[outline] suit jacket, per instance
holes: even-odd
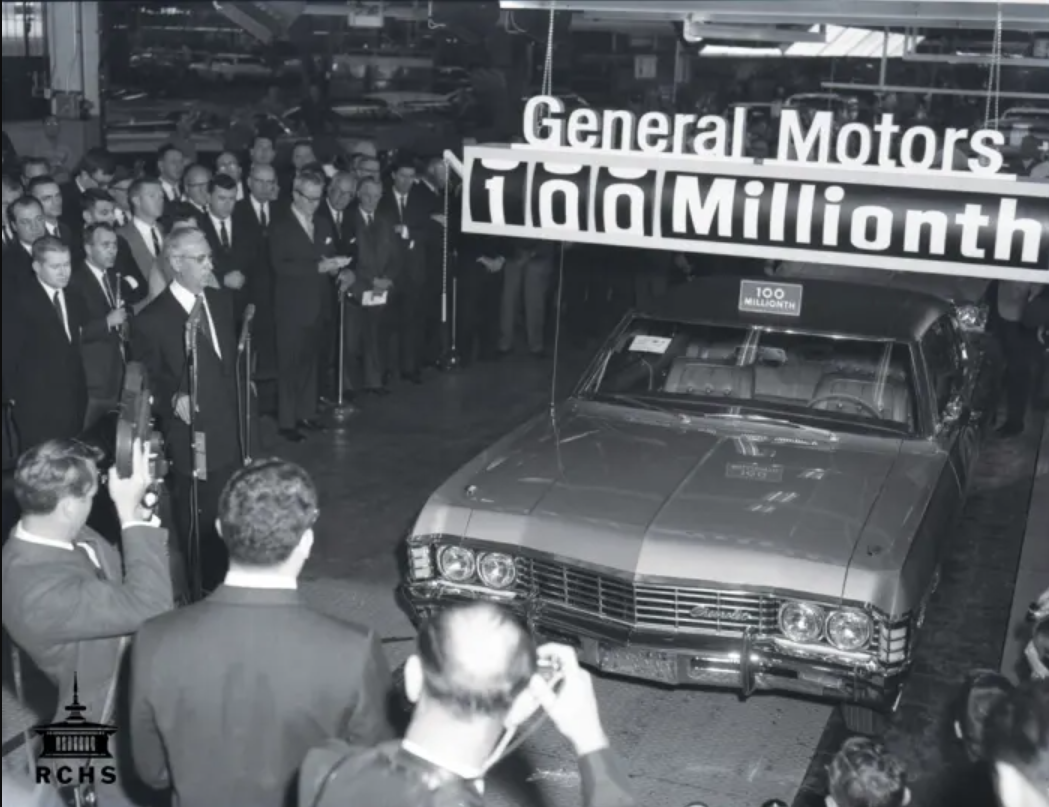
[[[321,216],[314,217],[314,239],[310,238],[294,213],[285,207],[271,222],[269,245],[271,261],[275,279],[275,311],[278,328],[284,325],[300,326],[313,324],[329,316],[333,308],[331,299],[335,292],[330,277],[319,272],[318,265],[323,258],[332,257],[338,253],[338,247],[329,222]]]
[[[268,240],[269,234],[269,221],[265,229],[256,214],[250,198],[246,195],[244,199],[238,201],[235,205],[232,217],[234,232],[241,236],[241,243],[250,248],[251,254],[245,259],[243,270],[247,277],[246,287],[248,302],[257,305],[259,322],[272,322],[274,277],[272,270]],[[271,220],[273,215],[275,206],[271,202],[269,209]]]
[[[32,267],[32,256],[17,239],[3,251],[2,261],[3,291],[4,309],[14,304],[14,295],[23,288],[35,281],[35,274]]]
[[[160,420],[175,470],[183,474],[190,474],[194,467],[191,429],[173,413],[176,395],[188,395],[190,390],[190,364],[186,354],[185,329],[189,316],[169,287],[131,320],[131,359],[142,362],[147,369],[154,398],[154,412]],[[216,469],[239,465],[242,459],[238,423],[236,361],[237,340],[231,299],[225,291],[208,289],[205,296],[213,321],[221,355],[221,360],[202,334],[198,339],[198,411],[194,424],[195,431],[205,433],[207,468]]]
[[[157,267],[157,260],[153,255],[142,236],[132,221],[117,229],[117,233],[126,243],[135,267],[148,288],[152,276],[159,271]]]
[[[337,226],[334,214],[326,199],[320,206],[317,212],[317,216],[326,219],[330,225],[337,245],[339,254],[349,255],[353,254],[353,245],[356,230],[354,220],[357,207],[355,203],[349,205],[342,214],[341,221]]]
[[[232,292],[238,312],[242,310],[249,300],[250,294],[250,284],[261,246],[257,235],[258,226],[241,231],[232,215],[227,223],[227,227],[230,244],[229,248],[223,247],[219,233],[211,221],[211,216],[205,213],[198,217],[199,224],[212,250],[214,270],[216,277],[222,282],[227,274],[236,271],[245,276],[245,284],[243,288]]]
[[[104,289],[86,263],[81,263],[71,276],[70,287],[79,297],[86,316],[81,333],[82,343],[82,357],[85,371],[88,395],[92,399],[115,402],[120,396],[125,364],[124,346],[119,331],[110,329],[106,320],[113,308]],[[116,271],[109,271],[111,293],[116,295],[120,278]]]
[[[178,807],[282,807],[294,805],[294,776],[310,748],[335,736],[367,746],[394,737],[385,712],[391,674],[377,636],[369,629],[317,613],[305,605],[297,591],[222,586],[205,600],[148,622],[136,636],[132,657],[131,740],[139,777],[155,788],[173,787]]]
[[[443,199],[440,211],[435,207],[435,201],[432,192],[427,188],[416,185],[409,191],[403,210],[399,207],[395,192],[389,188],[384,194],[379,204],[379,211],[395,225],[404,225],[408,231],[408,239],[395,235],[393,241],[400,269],[402,286],[408,283],[419,285],[425,280],[428,241],[432,238],[432,227],[434,223],[431,217],[434,213],[443,212]]]
[[[374,280],[381,278],[392,280],[396,291],[401,265],[398,261],[397,247],[393,230],[394,223],[378,210],[374,214],[370,225],[366,224],[364,216],[358,207],[351,218],[354,230],[355,259],[352,266],[356,274],[356,280],[352,292],[354,297],[359,300],[364,292],[372,290]]]
[[[396,742],[379,748],[353,747],[340,740],[333,740],[310,751],[303,762],[299,780],[299,804],[314,807],[338,807],[342,805],[380,805],[393,807],[484,807],[483,795],[467,781],[454,777],[428,800],[413,783],[420,781],[440,781],[448,776],[446,772],[424,759],[398,751]],[[630,791],[628,779],[612,749],[604,749],[578,759],[582,789],[583,807],[636,807],[637,803]],[[335,765],[339,765],[339,774],[328,779],[323,798],[317,802],[322,784]],[[391,756],[399,762],[391,768]]]
[[[92,547],[102,566],[101,574],[84,552],[36,544],[12,537],[2,548],[3,625],[13,640],[57,687],[59,697],[57,711],[61,713],[72,698],[75,674],[81,703],[87,708],[86,718],[97,722],[102,716],[109,684],[115,671],[120,638],[135,633],[146,620],[172,609],[174,605],[167,549],[167,530],[143,524],[129,525],[122,532],[123,554],[86,526],[76,540]]]
[[[75,179],[62,184],[60,188],[63,203],[62,222],[76,235],[77,230],[83,228],[83,195]]]
[[[86,321],[86,314],[78,294],[67,287],[64,297],[69,328],[68,336],[53,306],[52,300],[39,282],[29,281],[4,307],[2,322],[2,367],[4,392],[15,402],[14,414],[21,438],[22,451],[48,439],[76,437],[82,429],[87,405],[86,379],[81,353],[81,334]]]

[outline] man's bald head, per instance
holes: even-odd
[[[489,603],[472,603],[445,609],[429,619],[420,630],[418,642],[419,657],[423,673],[423,689],[427,696],[461,717],[501,717],[507,713],[516,698],[526,687],[536,671],[536,645],[525,628],[507,609]]]

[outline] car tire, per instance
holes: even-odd
[[[842,703],[839,707],[843,721],[850,734],[854,734],[870,736],[879,736],[883,734],[888,725],[888,715],[880,711],[859,705]]]

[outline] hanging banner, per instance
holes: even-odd
[[[599,126],[588,127],[586,140],[569,126],[560,130],[561,145],[472,146],[465,149],[462,231],[487,235],[598,244],[787,261],[1049,283],[1049,184],[990,173],[998,168],[981,153],[996,145],[988,132],[974,132],[970,144],[984,159],[971,161],[974,171],[927,170],[938,144],[931,141],[919,159],[927,164],[869,166],[871,148],[889,154],[870,137],[839,143],[818,137],[819,116],[810,130],[787,126],[787,143],[780,142],[780,159],[761,161],[732,154],[742,133],[738,129],[698,155],[676,146],[698,142],[703,135],[675,136],[674,123],[659,130],[667,134],[662,143],[643,136],[646,114],[637,122],[637,149],[603,147]],[[830,150],[852,155],[850,165],[827,164]],[[536,137],[526,109],[526,139],[536,143]],[[807,160],[786,159],[791,151],[802,151]]]

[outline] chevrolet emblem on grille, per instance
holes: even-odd
[[[755,621],[753,615],[746,610],[736,609],[721,609],[709,606],[700,605],[692,608],[689,612],[689,616],[693,618],[727,622],[750,622]]]

